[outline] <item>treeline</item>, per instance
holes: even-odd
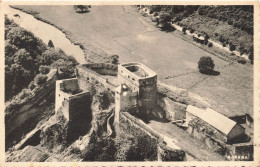
[[[227,22],[228,24],[247,32],[252,35],[253,33],[253,8],[252,4],[250,7],[249,5],[243,6],[235,5],[237,6],[232,5],[230,6],[200,6],[198,9],[198,13],[201,15],[205,15],[209,17],[217,19],[221,21]]]
[[[149,8],[151,13],[156,12],[165,12],[171,15],[173,22],[177,22],[182,20],[192,14],[196,12],[200,15],[203,15],[208,17],[217,19],[220,21],[226,22],[231,25],[249,33],[249,34],[253,34],[253,6],[247,5],[243,5],[217,6],[195,5],[177,5],[173,6],[169,5],[153,5],[147,7]]]
[[[53,44],[49,41],[49,46],[43,43],[43,41],[36,37],[30,32],[20,27],[11,20],[5,17],[5,102],[11,99],[21,91],[27,92],[44,83],[47,79],[46,73],[47,74],[51,68],[59,68],[59,70],[63,72],[64,77],[72,77],[74,74],[74,68],[77,63],[73,57],[65,55],[65,53],[60,49],[55,49]]]

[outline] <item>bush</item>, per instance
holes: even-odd
[[[109,57],[111,58],[111,63],[115,65],[119,64],[119,56],[117,55],[113,55]]]
[[[185,27],[183,27],[182,31],[185,35],[186,33],[187,28]]]
[[[81,154],[81,150],[77,147],[72,147],[70,151],[71,153],[76,154]]]
[[[40,74],[36,75],[36,76],[34,80],[35,85],[38,85],[39,86],[45,83],[46,83],[47,79],[47,76],[43,74]]]
[[[230,51],[234,51],[236,48],[234,44],[230,43],[229,46]]]
[[[159,15],[157,14],[159,13],[155,12],[153,14],[155,17]]]
[[[23,89],[21,93],[19,93],[17,97],[19,97],[20,101],[21,100],[31,95],[31,93],[32,93],[30,89]]]
[[[198,68],[201,73],[207,73],[205,74],[212,72],[213,68],[214,70],[215,65],[212,59],[210,58],[212,57],[208,57],[204,56],[205,57],[201,57],[198,63]]]
[[[245,64],[247,62],[242,58],[238,60],[238,63],[243,64]]]
[[[209,42],[208,45],[208,47],[213,47],[213,43],[211,42]]]
[[[194,33],[195,30],[191,28],[190,31],[191,34]]]
[[[50,41],[49,39],[48,43],[48,47],[53,48],[54,48],[54,45],[51,39]]]
[[[36,87],[37,86],[35,86],[33,81],[32,80],[28,86],[29,89],[32,90]]]
[[[39,72],[42,74],[48,74],[50,70],[50,67],[48,66],[41,65],[39,68]]]

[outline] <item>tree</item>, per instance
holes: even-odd
[[[58,68],[60,72],[61,71],[62,72],[61,77],[64,78],[70,78],[75,76],[75,71],[74,73],[75,67],[75,66],[72,62],[64,60],[65,59],[60,59],[56,61],[51,64],[51,67],[54,68]]]
[[[212,47],[213,45],[212,41],[211,43],[210,41],[208,44],[208,47]]]
[[[33,68],[34,63],[33,60],[28,52],[25,49],[21,49],[17,51],[14,55],[14,63],[16,63],[20,65],[24,68],[28,70],[32,70]]]
[[[74,5],[74,8],[77,12],[78,9],[82,11],[80,12],[88,12],[88,5]]]
[[[45,66],[41,65],[39,68],[39,72],[42,74],[48,74],[50,70],[50,67],[49,66]]]
[[[118,61],[119,57],[118,55],[113,55],[111,56],[112,62],[112,64],[116,64],[115,65],[119,64],[119,59]]]
[[[58,49],[51,48],[42,53],[42,55],[38,57],[38,61],[40,65],[51,65],[53,62],[62,58],[65,58],[66,57],[63,51],[62,51]]]
[[[230,42],[229,47],[230,51],[234,51],[236,49],[235,45]]]
[[[51,39],[50,41],[49,39],[48,43],[48,47],[53,48],[54,48],[54,45]]]
[[[184,28],[183,26],[182,31],[185,35],[186,33],[187,28],[185,27]]]
[[[206,74],[212,72],[215,66],[215,65],[212,59],[210,58],[212,57],[204,56],[202,57],[201,57],[198,63],[198,68],[201,73],[205,73]]]
[[[171,21],[171,17],[170,14],[164,12],[160,14],[159,17],[159,24],[162,24],[164,26],[161,28],[164,28],[168,26],[169,26],[169,22]]]

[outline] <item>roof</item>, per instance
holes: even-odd
[[[236,124],[236,122],[221,114],[209,108],[206,109],[206,110],[198,108],[194,106],[188,105],[186,111],[199,118],[206,122],[221,132],[226,135],[228,135],[233,128]]]
[[[153,77],[157,75],[155,72],[143,64],[142,63],[132,62],[133,63],[129,63],[121,64],[118,66],[126,69],[135,75],[136,77],[141,79],[142,78],[143,78],[142,76],[138,75],[139,74],[135,72],[137,71],[131,71],[130,69],[134,67],[138,68],[144,71],[148,76],[144,78],[150,77]]]

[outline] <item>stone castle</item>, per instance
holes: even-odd
[[[184,121],[190,134],[196,138],[208,141],[209,147],[218,149],[224,147],[227,155],[245,155],[250,158],[252,154],[252,144],[228,145],[226,140],[221,140],[230,137],[220,131],[218,127],[219,121],[212,125],[208,118],[202,119],[192,111],[189,111],[189,106],[172,101],[167,97],[160,95],[157,90],[157,74],[146,66],[140,63],[129,63],[117,65],[104,63],[94,63],[88,64],[78,65],[75,70],[76,78],[60,80],[56,81],[56,92],[55,113],[57,117],[62,115],[71,127],[78,127],[80,117],[88,117],[78,129],[89,126],[92,117],[90,107],[92,102],[91,87],[109,91],[114,95],[115,102],[114,113],[114,120],[113,122],[116,133],[125,132],[129,133],[136,137],[142,136],[144,134],[151,138],[151,145],[157,145],[157,149],[153,151],[158,153],[158,160],[185,160],[185,152],[174,143],[173,140],[155,131],[143,121],[148,118],[162,118],[172,122]],[[213,129],[214,135],[210,136],[196,127],[191,124],[192,120],[196,120],[200,119],[204,128]],[[229,120],[232,123],[232,127],[240,127],[232,139],[245,134],[245,129],[233,121]],[[192,101],[196,99],[188,99]],[[200,113],[203,113],[202,109]]]
[[[119,65],[105,64],[101,63],[99,64],[89,64],[81,65],[77,66],[76,72],[77,78],[58,80],[56,83],[56,93],[55,112],[56,114],[66,99],[71,106],[73,101],[73,105],[77,105],[74,107],[70,106],[67,111],[63,111],[62,115],[69,121],[74,112],[75,107],[82,108],[82,99],[89,99],[90,94],[88,90],[89,83],[102,87],[115,94],[115,118],[116,116],[115,122],[119,122],[119,111],[127,111],[131,109],[142,109],[143,115],[149,115],[152,110],[156,107],[157,101],[157,74],[147,67],[142,64],[138,63],[130,63]]]
[[[78,65],[76,68],[76,78],[60,80],[56,81],[56,92],[55,113],[57,117],[62,115],[69,124],[76,124],[78,116],[82,114],[91,104],[91,100],[90,87],[92,86],[101,88],[111,92],[114,94],[115,101],[114,116],[114,125],[117,134],[121,130],[126,131],[136,136],[145,134],[149,136],[157,147],[156,152],[158,152],[158,156],[160,160],[183,160],[185,157],[185,152],[177,146],[171,141],[166,139],[152,129],[140,119],[130,114],[137,112],[144,117],[148,117],[157,106],[157,74],[146,66],[140,63],[130,63],[117,65],[102,63],[95,63],[91,64]],[[168,157],[166,159],[162,157]],[[127,128],[123,128],[127,126]],[[139,131],[139,133],[135,132]]]

